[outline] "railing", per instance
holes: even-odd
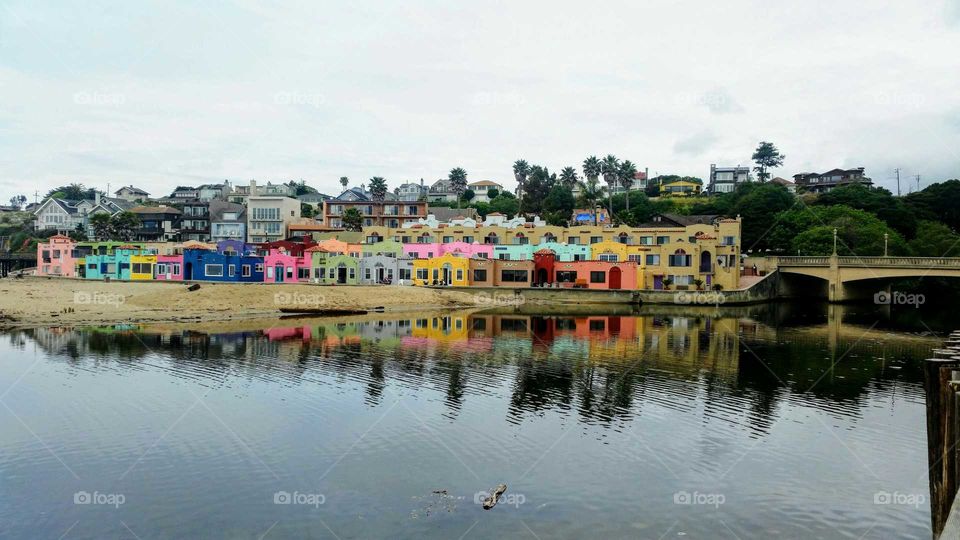
[[[838,265],[844,267],[876,267],[883,266],[887,267],[936,268],[960,268],[960,258],[938,257],[893,257],[871,256],[842,256],[837,258]],[[831,257],[800,257],[774,257],[770,258],[779,266],[830,266]]]

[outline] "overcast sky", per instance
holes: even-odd
[[[960,176],[960,0],[922,2],[841,0],[778,3],[766,1],[472,2],[279,2],[43,2],[36,0],[0,0],[0,202],[74,181],[104,189],[133,184],[161,197],[180,184],[301,179],[325,192],[338,192],[340,175],[356,184],[383,175],[392,187],[406,181],[444,177],[451,167],[464,166],[471,180],[491,179],[513,186],[511,165],[518,157],[557,170],[592,155],[615,154],[655,173],[707,176],[710,164],[747,164],[759,140],[773,141],[788,158],[777,176],[863,165],[875,182],[895,190],[894,167],[902,168],[903,190],[917,173],[924,184]]]

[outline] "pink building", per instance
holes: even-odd
[[[310,277],[311,259],[311,254],[306,252],[300,256],[295,256],[282,249],[271,249],[264,259],[264,283],[274,283],[308,281]]]
[[[36,275],[47,276],[76,277],[76,262],[73,256],[76,244],[69,236],[57,234],[49,238],[48,242],[37,244],[37,268]]]
[[[592,261],[553,262],[551,257],[549,261],[537,260],[535,270],[538,275],[538,282],[558,283],[562,287],[572,287],[577,286],[592,289],[607,289],[614,290],[623,289],[632,290],[637,288],[637,263],[630,261],[615,262],[599,261]]]
[[[460,241],[456,241],[439,245],[441,255],[446,254],[451,254],[455,256],[470,258],[479,258],[492,259],[493,255],[494,245],[490,244],[469,243]]]
[[[157,255],[157,261],[155,267],[155,271],[154,280],[162,280],[183,281],[183,254],[179,255]]]
[[[403,252],[406,257],[417,259],[428,259],[437,257],[441,255],[441,245],[437,243],[403,243]]]

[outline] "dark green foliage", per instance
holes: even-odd
[[[960,180],[954,179],[944,182],[933,184],[921,191],[910,194],[903,198],[906,206],[914,211],[916,218],[941,222],[954,231],[960,230]]]
[[[917,224],[917,219],[914,212],[899,198],[894,197],[888,190],[881,188],[873,188],[857,184],[837,188],[818,196],[813,204],[817,206],[826,205],[824,206],[842,205],[867,211],[872,213],[906,237],[911,239],[916,232]]]

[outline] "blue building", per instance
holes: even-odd
[[[186,249],[183,255],[183,280],[191,280],[228,282],[264,282],[264,258],[259,256],[239,253],[231,251],[222,252],[200,249]]]

